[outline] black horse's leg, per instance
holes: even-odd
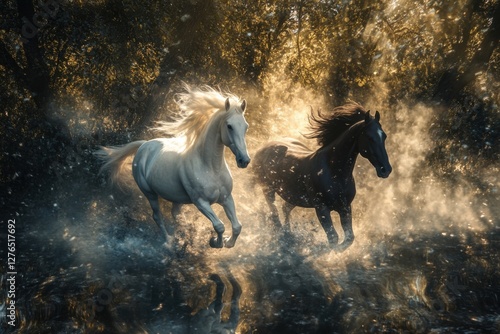
[[[283,206],[284,218],[284,228],[288,231],[286,232],[290,232],[290,216],[291,212],[295,207],[295,206],[287,202],[285,202]]]
[[[340,218],[342,227],[343,228],[345,237],[343,243],[340,245],[339,250],[342,251],[346,249],[353,243],[354,239],[354,235],[352,227],[352,218],[351,207],[352,206],[348,205],[346,207],[339,211]]]
[[[338,235],[334,228],[329,209],[325,207],[319,207],[315,208],[317,216],[327,236],[328,241],[332,247],[336,247],[338,243]]]
[[[279,219],[279,215],[278,210],[275,204],[275,191],[269,188],[264,188],[264,195],[267,203],[271,210],[271,219],[277,231],[279,231],[281,227],[281,223]]]

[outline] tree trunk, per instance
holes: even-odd
[[[465,87],[474,81],[477,72],[486,70],[491,56],[498,45],[500,34],[500,2],[497,2],[497,4],[493,14],[492,22],[480,46],[471,59],[469,63],[461,73],[458,69],[459,65],[455,64],[443,74],[434,92],[434,99],[440,101],[448,102],[457,98]]]
[[[23,34],[23,47],[26,60],[25,75],[27,87],[37,107],[35,116],[41,119],[45,118],[48,109],[48,105],[52,98],[52,92],[50,88],[50,79],[49,70],[45,62],[43,55],[43,51],[40,47],[36,24],[37,18],[41,16],[40,13],[35,13],[33,2],[30,0],[17,0],[18,11],[19,15],[19,21],[21,25],[21,31]]]
[[[15,77],[22,80],[17,83],[23,85],[30,93],[36,107],[31,115],[29,115],[31,126],[36,130],[40,131],[46,135],[48,139],[54,139],[58,144],[71,144],[71,139],[70,132],[66,124],[59,120],[53,118],[50,114],[50,105],[55,97],[54,91],[51,86],[51,75],[44,56],[44,51],[40,44],[38,29],[37,25],[41,26],[44,24],[42,20],[47,19],[49,14],[42,10],[35,12],[35,8],[32,0],[17,0],[18,14],[21,27],[20,31],[22,35],[23,47],[26,63],[24,67],[17,64],[12,64]],[[16,62],[10,56],[4,45],[0,45],[0,53],[6,62]]]

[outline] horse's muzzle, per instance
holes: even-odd
[[[239,156],[236,160],[238,168],[246,168],[249,164],[251,159],[248,157],[244,158],[240,157]]]
[[[381,178],[386,178],[390,175],[392,171],[392,167],[390,165],[386,167],[382,166],[381,166],[377,168],[376,167],[377,176]]]

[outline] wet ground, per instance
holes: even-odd
[[[500,331],[500,224],[495,215],[495,194],[474,193],[453,197],[447,191],[421,187],[403,200],[402,193],[377,180],[374,184],[358,183],[358,194],[354,203],[354,229],[357,239],[346,252],[336,253],[327,247],[324,233],[311,210],[294,210],[290,234],[271,230],[260,190],[242,179],[243,171],[235,171],[235,183],[243,184],[234,191],[239,216],[245,227],[235,248],[218,250],[208,247],[208,240],[213,232],[209,222],[192,207],[185,208],[184,221],[176,230],[178,252],[170,255],[163,247],[159,231],[151,218],[147,202],[134,191],[123,193],[110,187],[88,170],[77,170],[33,191],[25,200],[18,198],[2,212],[0,263],[2,282],[1,311],[7,313],[6,297],[8,272],[4,242],[7,238],[6,219],[16,219],[16,327],[9,326],[6,318],[1,319],[0,331],[7,333],[341,333],[368,332],[409,333],[494,333]],[[389,207],[386,201],[399,201],[401,205]],[[370,177],[375,178],[373,171],[368,170]]]

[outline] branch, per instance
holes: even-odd
[[[470,64],[458,80],[458,88],[461,89],[474,79],[476,73],[487,68],[491,56],[498,45],[500,37],[500,2],[498,2],[494,12],[492,22],[479,48],[472,58]]]
[[[298,18],[298,22],[297,37],[296,41],[297,49],[297,56],[298,60],[299,70],[300,72],[301,60],[301,54],[300,39],[300,35],[302,27],[302,17],[303,1],[301,0],[299,1],[298,10],[298,15],[297,13]]]
[[[12,56],[8,50],[4,42],[0,40],[0,65],[3,65],[6,69],[6,70],[11,72],[14,76],[17,82],[22,84],[25,88],[28,88],[28,82],[26,78],[24,69],[20,66]]]

